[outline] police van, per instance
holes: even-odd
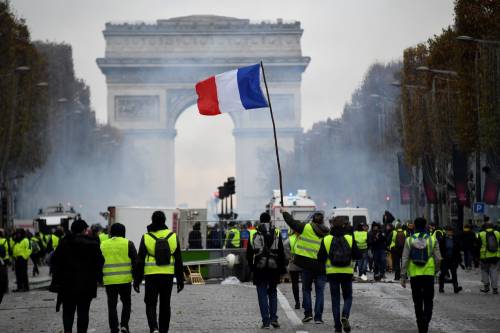
[[[351,207],[334,207],[330,213],[330,218],[337,217],[342,218],[345,222],[350,224],[355,230],[358,224],[364,224],[371,225],[368,209],[367,208]]]

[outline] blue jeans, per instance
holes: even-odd
[[[368,254],[367,250],[361,250],[361,259],[357,260],[356,262],[358,269],[359,276],[365,275],[367,271],[368,261]]]
[[[385,269],[387,264],[386,260],[386,256],[385,249],[377,249],[373,251],[374,263],[374,277],[381,278],[383,278],[385,274]]]
[[[336,332],[342,329],[340,311],[340,289],[342,289],[342,294],[344,302],[342,312],[342,317],[349,318],[351,306],[352,306],[352,274],[329,274],[328,277],[328,281],[330,286],[330,290],[332,302],[332,309],[335,325]]]
[[[268,325],[272,322],[278,320],[277,313],[277,285],[273,282],[261,282],[256,285],[257,290],[258,300],[260,310],[263,324]]]
[[[307,270],[302,270],[302,288],[303,296],[304,316],[312,316],[312,299],[311,294],[313,281],[315,285],[315,295],[314,320],[322,320],[322,317],[324,305],[324,290],[326,282],[326,275],[314,272]]]
[[[471,250],[464,250],[464,262],[465,266],[467,269],[471,269],[472,268],[473,260],[473,255]]]

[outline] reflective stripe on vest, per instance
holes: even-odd
[[[408,276],[412,277],[419,276],[429,275],[430,276],[434,276],[436,272],[435,269],[435,263],[433,253],[437,242],[434,236],[429,235],[426,239],[427,243],[428,253],[429,259],[426,264],[423,266],[415,265],[412,261],[410,257],[409,261],[408,266],[407,272],[408,270]],[[417,239],[420,233],[416,233],[407,239],[407,245],[411,251],[412,241]]]
[[[302,233],[297,239],[295,247],[295,254],[313,259],[317,259],[317,255],[319,251],[321,243],[321,238],[316,235],[310,223],[305,225]]]
[[[131,261],[128,255],[129,243],[128,239],[121,237],[113,237],[102,242],[100,246],[105,262],[103,268],[103,279],[104,285],[123,284],[132,282],[132,268]]]
[[[479,233],[479,237],[481,241],[480,255],[480,259],[482,260],[491,258],[500,257],[500,246],[498,246],[498,249],[496,253],[494,252],[487,251],[487,240],[486,236],[487,232],[493,232],[497,240],[497,243],[500,242],[500,232],[497,231],[491,228],[487,228],[486,230]]]
[[[145,246],[147,251],[144,272],[145,275],[160,274],[174,274],[174,268],[175,260],[173,254],[177,247],[177,237],[174,232],[173,235],[168,239],[171,255],[170,261],[170,265],[157,265],[154,255],[155,251],[156,240],[146,233],[143,237]],[[167,229],[156,231],[151,233],[158,238],[165,238],[172,232]]]
[[[335,274],[339,273],[348,274],[353,274],[354,270],[353,269],[353,263],[351,259],[351,263],[349,266],[341,267],[333,266],[331,263],[329,255],[331,246],[333,240],[333,236],[331,235],[327,235],[323,240],[327,254],[327,260],[325,265],[326,269],[326,274]],[[353,241],[353,237],[350,235],[344,235],[344,237],[347,241],[350,247],[352,248]]]
[[[361,250],[365,250],[368,248],[367,241],[367,235],[368,235],[367,231],[354,231],[354,239],[356,242],[357,247]]]

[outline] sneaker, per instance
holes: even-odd
[[[303,323],[306,323],[311,321],[312,319],[313,321],[313,317],[309,315],[310,316],[305,316],[302,320]]]
[[[270,329],[270,325],[268,324],[263,324],[261,327],[261,329]]]
[[[454,289],[454,293],[457,294],[464,289],[460,286]]]
[[[159,333],[159,330],[156,329],[152,332],[155,333]]]
[[[276,320],[274,321],[272,321],[271,324],[274,328],[280,328],[280,325],[278,321]]]
[[[363,274],[361,277],[361,280],[366,281],[369,279],[367,277],[366,274]]]
[[[317,324],[324,324],[324,321],[322,320],[315,320],[314,323]]]
[[[343,316],[341,320],[342,325],[344,332],[349,333],[351,330],[350,324],[348,318],[347,318]]]
[[[493,294],[498,294],[498,289],[496,288],[493,289]]]
[[[300,309],[301,307],[300,303],[296,303],[295,305],[295,309]]]
[[[480,289],[480,292],[484,293],[488,293],[489,292],[489,288],[490,287],[486,286],[485,287]]]
[[[122,326],[120,329],[120,333],[129,333],[129,329],[126,327]]]

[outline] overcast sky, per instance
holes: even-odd
[[[404,48],[426,40],[453,22],[453,0],[248,0],[244,1],[232,0],[45,0],[12,0],[12,4],[16,13],[27,20],[33,39],[66,42],[72,45],[76,74],[90,85],[93,105],[101,122],[106,120],[106,92],[105,79],[96,65],[95,59],[104,55],[104,39],[101,33],[107,21],[149,21],[196,14],[212,14],[259,20],[280,18],[301,21],[304,31],[302,42],[303,55],[312,57],[311,62],[303,77],[302,94],[302,125],[307,130],[314,122],[331,117],[338,117],[351,94],[359,85],[368,67],[375,61],[384,62],[401,59]],[[191,120],[196,117],[194,112],[189,112],[181,118],[178,124],[179,135],[177,142],[178,167],[182,160],[189,161],[188,155],[183,156],[191,142],[200,142],[198,138],[207,132],[197,130],[202,124]],[[223,121],[216,129],[226,136],[231,134],[231,121]],[[220,148],[230,156],[234,156],[234,144],[231,138]],[[178,203],[189,199],[187,188],[178,190]],[[205,150],[198,153],[190,148],[189,157],[206,154]],[[224,166],[234,171],[234,162]],[[197,204],[205,202],[199,197]],[[208,152],[213,156],[216,152]]]

